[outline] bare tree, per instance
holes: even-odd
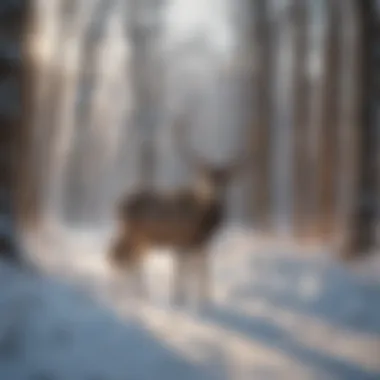
[[[317,185],[318,189],[317,210],[319,234],[324,241],[331,241],[336,229],[336,208],[337,170],[336,166],[337,160],[337,154],[336,156],[338,141],[337,127],[338,119],[338,102],[340,74],[339,70],[340,48],[340,24],[341,26],[339,3],[335,0],[326,2],[327,31],[326,32],[324,46],[324,70],[322,78],[323,82],[323,93],[321,115],[321,134],[319,156],[319,163],[316,174],[318,179]]]
[[[95,181],[97,168],[96,162],[99,149],[96,149],[97,138],[94,135],[92,126],[93,122],[93,109],[95,94],[98,79],[98,48],[104,33],[108,17],[112,9],[113,2],[102,0],[95,4],[92,10],[91,18],[83,36],[83,47],[81,55],[80,70],[77,87],[76,101],[75,134],[71,148],[70,161],[66,164],[68,173],[66,206],[65,209],[68,218],[73,218],[82,222],[86,221],[91,217],[94,210],[94,191],[91,191],[95,185]],[[62,165],[53,182],[57,182],[57,179],[65,174],[63,170],[64,166]],[[65,88],[61,86],[61,93]],[[105,124],[103,128],[108,128]],[[53,200],[54,204],[58,200]],[[63,128],[69,127],[64,125]]]
[[[373,77],[374,78],[373,85],[374,119],[373,121],[375,130],[376,152],[377,152],[374,165],[376,176],[376,188],[375,193],[376,213],[376,233],[377,247],[380,247],[380,98],[379,94],[380,82],[380,10],[380,0],[375,0],[374,5],[374,22],[372,23],[373,31],[373,38],[374,38],[372,46],[373,58],[373,68],[374,72]]]
[[[17,253],[15,220],[16,204],[18,198],[16,194],[15,179],[16,160],[19,153],[19,136],[23,134],[24,124],[21,117],[20,99],[18,95],[21,82],[22,64],[20,58],[24,24],[27,11],[27,4],[23,2],[3,2],[0,6],[0,33],[2,44],[0,51],[0,165],[0,210],[2,227],[0,233],[0,255],[12,260],[21,258]]]
[[[293,101],[294,129],[294,224],[295,234],[301,238],[309,234],[311,225],[310,223],[311,213],[310,206],[312,202],[310,196],[312,192],[310,179],[312,166],[308,141],[309,137],[310,103],[310,84],[307,69],[309,48],[308,47],[309,28],[308,9],[308,4],[303,0],[293,0],[291,12],[291,20],[294,26],[294,50],[293,73],[293,88],[294,92]]]
[[[143,1],[137,0],[131,0],[129,9],[128,28],[132,46],[132,64],[133,88],[135,101],[134,114],[134,127],[138,129],[140,148],[139,166],[138,170],[139,176],[139,181],[142,186],[150,186],[154,178],[156,156],[154,140],[154,132],[157,116],[157,80],[156,76],[161,74],[157,71],[157,65],[155,53],[155,48],[157,48],[157,38],[160,34],[160,19],[159,14],[161,2],[154,0]]]
[[[15,160],[15,192],[17,209],[16,211],[19,224],[27,223],[32,220],[35,221],[37,217],[38,194],[36,176],[33,149],[32,143],[34,131],[33,129],[34,125],[32,124],[34,107],[33,106],[34,85],[35,77],[34,72],[35,68],[35,64],[33,48],[33,40],[35,33],[36,20],[35,13],[35,8],[32,3],[27,3],[24,9],[23,22],[21,29],[23,33],[22,48],[21,54],[23,61],[22,69],[20,73],[22,114],[21,127],[18,134],[17,143],[17,150],[24,153],[17,156]]]
[[[372,56],[374,49],[376,20],[375,3],[371,0],[359,0],[350,2],[351,9],[352,47],[355,59],[355,68],[353,78],[355,82],[355,88],[352,94],[352,103],[347,105],[345,111],[354,121],[350,136],[347,157],[350,161],[352,173],[351,178],[351,186],[343,221],[343,240],[340,247],[341,254],[345,257],[351,257],[368,252],[375,240],[375,220],[376,186],[375,167],[376,157],[376,123],[374,123],[374,112],[373,101],[376,94],[374,84],[374,72],[376,68]]]
[[[254,216],[254,222],[260,229],[267,230],[270,228],[271,191],[271,181],[270,177],[271,157],[270,141],[271,135],[271,116],[272,96],[271,96],[273,72],[272,45],[272,27],[270,20],[268,1],[257,0],[252,2],[253,22],[253,40],[255,55],[255,70],[253,76],[253,87],[257,89],[256,96],[255,112],[250,130],[252,145],[253,188],[250,196],[251,202],[251,212]]]

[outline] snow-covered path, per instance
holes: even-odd
[[[110,279],[104,265],[104,238],[98,234],[61,232],[57,236],[48,238],[41,236],[28,243],[34,248],[34,257],[50,276],[36,276],[0,266],[0,280],[3,285],[0,291],[1,312],[0,327],[0,379],[8,380],[29,379],[116,379],[248,379],[380,379],[380,281],[366,277],[367,269],[362,269],[362,273],[356,273],[323,257],[301,256],[286,247],[264,247],[242,232],[234,231],[216,243],[213,251],[214,301],[207,311],[197,312],[190,308],[180,310],[169,307],[166,297],[170,278],[170,258],[152,259],[147,265],[147,277],[152,290],[152,299],[133,308],[124,295],[110,293]]]

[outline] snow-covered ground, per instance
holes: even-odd
[[[49,231],[31,235],[27,239],[31,257],[46,274],[38,275],[0,266],[1,291],[0,350],[0,379],[8,380],[29,379],[141,380],[152,379],[250,379],[380,379],[380,280],[373,276],[378,261],[355,267],[335,263],[325,253],[299,252],[288,241],[276,246],[266,244],[242,229],[230,228],[214,243],[211,256],[214,300],[207,310],[197,311],[190,307],[172,308],[169,301],[172,261],[168,252],[153,252],[146,266],[146,276],[151,294],[150,300],[138,304],[132,303],[126,294],[114,291],[111,275],[104,263],[107,235],[99,231],[79,231],[51,227]]]

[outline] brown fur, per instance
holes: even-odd
[[[110,253],[110,262],[119,269],[124,268],[129,269],[137,267],[150,247],[169,246],[176,249],[179,265],[191,257],[198,266],[195,271],[205,274],[206,258],[206,246],[223,221],[224,215],[224,194],[226,188],[240,164],[221,167],[215,167],[202,163],[198,160],[196,164],[197,169],[197,176],[194,187],[167,193],[146,190],[135,192],[123,198],[118,207],[120,231]]]

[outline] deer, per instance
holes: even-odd
[[[174,303],[180,305],[184,303],[186,295],[184,284],[184,279],[191,268],[197,276],[197,280],[200,300],[206,302],[210,300],[210,272],[208,262],[207,247],[225,219],[226,209],[225,193],[228,186],[246,164],[246,155],[240,155],[227,165],[216,165],[206,161],[197,154],[183,138],[187,129],[186,124],[182,121],[175,123],[174,133],[177,138],[181,158],[193,168],[195,173],[195,179],[190,186],[178,189],[168,193],[147,189],[132,192],[122,198],[117,207],[119,231],[112,245],[108,256],[111,266],[119,270],[138,273],[138,291],[140,295],[146,294],[142,283],[141,264],[149,249],[155,247],[170,247],[174,249],[177,265],[175,273],[174,292]]]

